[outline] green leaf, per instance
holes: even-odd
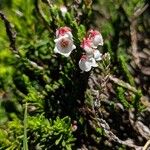
[[[23,145],[23,150],[28,150],[28,145],[27,132],[27,102],[25,105],[24,119],[24,132]]]
[[[57,146],[60,142],[63,136],[64,135],[60,135],[60,136],[55,142],[55,143]]]

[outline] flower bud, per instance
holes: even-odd
[[[65,15],[67,12],[67,7],[65,6],[60,6],[60,10],[62,14],[62,16],[66,16]]]

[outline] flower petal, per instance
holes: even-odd
[[[98,65],[95,60],[94,58],[90,58],[89,61],[91,62],[91,66],[94,67],[98,67]]]
[[[102,55],[99,50],[94,50],[94,54],[93,52],[94,56],[94,58],[97,62],[98,61],[102,60],[102,56],[101,58]]]
[[[92,43],[92,47],[95,48],[97,48],[100,44],[102,47],[103,43],[103,38],[100,32],[96,30],[92,30],[92,28],[88,33],[88,37],[91,41]]]
[[[56,46],[55,45],[54,51],[55,53],[59,53],[59,52]]]
[[[79,63],[79,68],[83,71],[87,72],[91,70],[92,67],[97,67],[98,65],[95,60],[94,58],[90,58],[86,55],[83,55],[80,60]]]
[[[99,35],[97,35],[93,38],[92,42],[92,46],[93,48],[97,48],[99,44],[100,45],[102,46],[103,44],[103,39],[100,33]]]
[[[83,71],[87,72],[91,70],[91,64],[89,62],[85,61],[84,61],[80,59],[79,64],[79,68]]]
[[[66,27],[60,27],[60,28],[56,30],[56,38],[59,38],[65,35],[69,35],[67,36],[72,39],[73,35],[72,37],[71,29],[70,28],[65,26]]]
[[[71,51],[67,53],[62,53],[60,52],[58,53],[66,57],[69,57],[72,51]]]
[[[67,35],[65,35],[57,39],[55,39],[55,44],[56,42],[54,50],[55,53],[58,53],[65,56],[66,57],[68,57],[72,51],[73,50],[77,47],[73,44],[73,42],[70,38],[69,39]]]

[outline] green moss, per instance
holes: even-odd
[[[121,87],[117,87],[117,96],[118,100],[122,103],[124,107],[128,109],[132,107],[132,106],[127,100],[125,96],[125,94],[126,90]]]

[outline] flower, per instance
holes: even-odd
[[[80,46],[84,49],[85,53],[85,55],[82,55],[81,59],[79,61],[79,68],[83,71],[87,72],[91,70],[92,67],[96,67],[99,65],[95,62],[98,61],[100,61],[102,59],[102,55],[98,49],[97,50],[98,45],[103,45],[103,40],[102,36],[100,32],[96,30],[92,30],[91,28],[87,34],[87,35],[84,39],[83,37],[83,41],[82,41]]]
[[[69,57],[70,53],[71,55],[72,50],[73,50],[77,47],[73,44],[73,40],[69,38],[68,39],[68,35],[66,35],[59,37],[59,38],[54,40],[56,44],[55,45],[54,52],[57,53],[64,55],[65,57]]]
[[[66,16],[65,15],[67,12],[67,7],[62,5],[61,7],[60,5],[60,10],[62,14],[62,16]]]
[[[99,50],[93,48],[92,45],[92,40],[91,40],[88,38],[84,38],[81,44],[81,47],[85,50],[86,54],[89,58],[94,57],[96,61],[102,60],[101,59],[102,54],[99,52]]]
[[[56,39],[53,41],[55,41],[55,45],[54,52],[57,53],[64,55],[65,57],[69,57],[70,53],[71,55],[72,49],[73,51],[76,47],[73,42],[73,36],[71,32],[71,29],[70,28],[65,26],[66,27],[60,27],[60,28],[56,30]]]
[[[97,48],[100,44],[102,47],[103,43],[103,39],[102,36],[100,32],[96,30],[92,30],[92,28],[88,33],[88,37],[91,41],[93,49],[94,48]]]
[[[93,48],[91,47],[92,45],[92,41],[88,38],[83,38],[83,41],[81,43],[81,49],[82,47],[85,51],[87,55],[93,55]]]
[[[71,128],[73,132],[77,130],[78,126],[77,125],[77,121],[75,119],[71,125]]]
[[[94,58],[90,58],[86,55],[82,55],[82,56],[79,61],[79,68],[83,71],[87,72],[91,70],[92,67],[97,67],[98,66]]]
[[[71,29],[70,28],[65,26],[66,27],[60,27],[60,28],[56,30],[56,38],[61,38],[59,37],[67,35],[68,37],[68,38],[72,39],[73,35],[72,36]]]

